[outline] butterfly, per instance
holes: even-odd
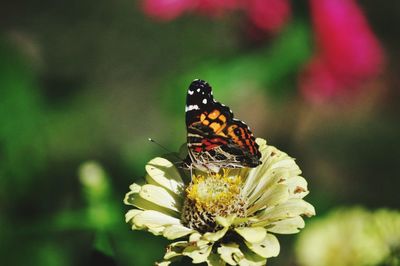
[[[185,110],[186,116],[187,138],[188,156],[186,160],[186,164],[201,170],[217,172],[222,168],[237,168],[248,167],[253,168],[261,164],[261,155],[254,137],[249,127],[243,122],[235,118],[230,108],[219,102],[214,99],[211,86],[205,81],[197,79],[190,84],[187,93],[187,97]]]

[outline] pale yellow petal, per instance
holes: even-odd
[[[239,227],[234,229],[237,233],[243,237],[246,241],[253,243],[257,243],[263,241],[263,240],[266,236],[266,229],[262,227]]]
[[[166,227],[167,226],[161,226],[149,225],[147,228],[147,231],[155,235],[162,235],[162,234],[164,231]],[[138,227],[138,229],[142,229],[147,227]]]
[[[299,199],[291,199],[284,203],[271,208],[269,208],[257,215],[259,219],[264,221],[267,224],[278,221],[283,219],[292,218],[301,215],[305,215],[309,217],[315,215],[315,210],[313,206],[307,202],[303,200]],[[257,224],[261,227],[262,225]]]
[[[167,248],[167,250],[163,258],[166,260],[171,260],[169,259],[176,257],[184,255],[182,253],[185,247],[186,247],[190,244],[186,241],[179,241],[177,242],[171,243]]]
[[[131,191],[126,194],[124,199],[124,203],[128,205],[131,205],[143,210],[152,210],[164,213],[168,215],[176,217],[180,217],[179,213],[177,211],[158,205],[155,203],[147,200],[143,198],[140,194],[141,190],[142,190],[142,186],[136,184],[132,184],[130,187]]]
[[[184,255],[189,257],[192,258],[192,262],[196,264],[197,263],[199,263],[206,262],[208,257],[210,254],[212,249],[212,245],[206,245],[199,247],[193,246],[189,246],[184,249],[183,254]]]
[[[298,216],[296,217],[290,218],[275,222],[268,226],[268,231],[273,233],[284,234],[293,234],[298,233],[300,228],[301,229],[305,227],[305,223],[302,217]]]
[[[264,266],[266,265],[267,259],[260,256],[252,251],[246,247],[241,247],[241,249],[244,255],[244,258],[237,264],[240,266]]]
[[[143,210],[133,209],[129,210],[125,215],[125,220],[127,223],[133,219],[134,217],[142,212],[143,212]]]
[[[200,240],[202,236],[200,233],[196,232],[192,233],[189,237],[189,242],[196,242]]]
[[[265,139],[260,138],[256,138],[256,142],[259,146],[260,151],[262,148],[263,150],[264,145],[265,147],[267,143]]]
[[[180,220],[176,218],[167,215],[163,213],[151,210],[147,210],[142,212],[134,217],[133,220],[134,224],[139,227],[156,227],[163,226],[163,227],[171,225],[180,225]]]
[[[228,227],[232,225],[237,217],[235,215],[231,215],[227,217],[222,217],[220,216],[216,217],[216,222],[222,226],[224,227]]]
[[[169,261],[165,261],[161,262],[156,262],[155,265],[158,266],[166,266],[170,265],[171,262]]]
[[[221,245],[217,250],[218,253],[223,260],[230,265],[237,265],[244,257],[244,255],[240,249],[238,244],[234,243],[227,243],[225,244],[221,244]]]
[[[227,227],[224,228],[216,232],[208,232],[203,235],[202,239],[204,239],[210,242],[215,242],[222,238],[225,235],[229,228]]]
[[[285,153],[271,146],[267,146],[264,148],[260,149],[262,156],[261,160],[262,164],[254,169],[250,170],[244,184],[242,193],[247,198],[250,205],[254,204],[259,199],[260,199],[267,190],[278,183],[282,183],[286,180],[298,175],[302,172],[295,162],[293,158],[290,157]]]
[[[252,206],[249,207],[246,214],[250,215],[257,211],[266,207],[269,207],[277,205],[282,203],[288,200],[289,196],[289,193],[287,185],[283,184],[276,184],[267,190],[259,199],[255,200],[255,201]]]
[[[141,189],[139,195],[144,199],[148,201],[152,202],[157,205],[163,207],[170,209],[174,211],[179,212],[181,208],[181,202],[174,197],[165,189],[159,186],[148,184],[144,185]]]
[[[242,193],[247,197],[252,193],[259,183],[260,180],[262,176],[261,172],[262,173],[268,170],[272,157],[270,156],[273,151],[271,146],[262,145],[258,148],[262,156],[261,158],[262,164],[255,168],[253,168],[249,171],[243,186]]]
[[[179,238],[185,236],[194,232],[194,230],[186,227],[182,225],[173,225],[166,227],[166,228],[163,232],[163,236],[170,240]]]
[[[260,179],[257,184],[256,188],[248,195],[248,200],[250,204],[254,202],[257,199],[261,197],[264,192],[274,185],[282,182],[289,178],[298,174],[298,168],[299,167],[290,169],[291,168],[273,168],[273,164],[267,171],[260,173]],[[294,163],[293,159],[290,159],[286,161]]]
[[[261,242],[257,243],[252,243],[245,241],[245,243],[250,250],[262,257],[267,258],[279,256],[278,255],[280,251],[280,247],[279,243],[277,239],[274,235],[270,234],[267,234],[263,240]]]
[[[307,186],[307,182],[303,177],[299,176],[295,176],[295,177],[290,178],[283,182],[285,184],[289,187],[288,188],[290,195],[291,198],[298,198],[300,199],[305,197],[309,192]]]
[[[182,194],[184,187],[184,183],[178,171],[172,162],[160,157],[156,157],[149,162],[146,166],[146,171],[148,174],[146,177],[147,182],[152,184],[156,183],[160,185],[179,196]]]

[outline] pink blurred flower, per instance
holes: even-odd
[[[358,87],[363,81],[377,76],[381,70],[383,65],[383,52],[376,37],[372,32],[360,8],[354,0],[310,0],[312,20],[316,36],[318,51],[317,55],[309,64],[306,68],[300,80],[300,85],[302,90],[306,97],[315,100],[315,96],[320,99],[341,95],[345,90]]]
[[[289,0],[143,0],[143,9],[146,14],[154,18],[161,20],[171,20],[176,18],[189,11],[193,11],[204,15],[216,17],[224,14],[228,12],[236,11],[240,10],[245,12],[250,22],[263,31],[272,32],[278,31],[288,20],[290,16],[290,7]]]
[[[154,18],[161,20],[172,20],[182,15],[186,11],[192,9],[195,3],[191,0],[145,0],[142,7],[144,12],[148,15]]]
[[[245,8],[247,11],[249,18],[255,26],[263,30],[270,32],[275,32],[281,29],[284,24],[289,20],[291,11],[290,6],[289,0],[247,0],[246,3]]]
[[[306,67],[301,73],[299,83],[300,81],[300,88],[302,93],[305,97],[308,100],[315,103],[323,103],[327,99],[334,97],[343,85],[334,75],[328,65],[325,61],[319,57],[315,57],[310,61]]]
[[[196,3],[195,4],[196,6],[195,10],[203,14],[208,15],[214,16],[215,15],[220,15],[228,11],[232,11],[237,9],[240,8],[242,0],[191,0]]]

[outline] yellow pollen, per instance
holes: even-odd
[[[203,210],[209,212],[213,212],[229,206],[235,203],[240,195],[242,180],[241,176],[228,176],[225,170],[221,176],[221,174],[205,175],[193,175],[191,184],[186,188],[187,196],[188,198],[195,202],[196,206],[199,210]]]

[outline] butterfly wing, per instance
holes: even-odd
[[[213,97],[211,87],[207,82],[200,80],[195,80],[189,87],[187,97],[186,114],[187,138],[189,152],[194,160],[223,167],[255,167],[260,164],[259,160],[261,156],[253,135],[248,126],[240,120],[235,119],[231,110],[226,106],[216,101]]]

